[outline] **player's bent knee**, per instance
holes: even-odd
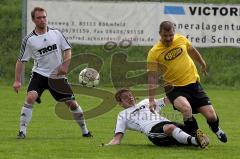
[[[192,109],[190,104],[185,97],[180,96],[180,98],[179,96],[176,100],[175,98],[174,105],[181,113],[193,112],[192,111]]]
[[[73,111],[77,109],[79,107],[76,101],[74,100],[69,100],[64,103],[69,107],[69,109]]]
[[[207,110],[207,114],[211,117],[215,117],[216,119],[217,116],[213,108],[211,108]]]
[[[173,131],[176,127],[175,125],[171,124],[166,124],[163,126],[163,130],[166,135],[171,136],[171,135]]]
[[[80,106],[75,107],[77,108],[73,107],[75,108],[71,107],[69,107],[69,111],[72,113],[76,113],[80,116],[83,116],[83,111]]]
[[[34,104],[34,103],[38,97],[38,93],[35,91],[32,91],[28,92],[26,100],[26,102],[30,104]]]
[[[192,109],[190,105],[183,105],[185,106],[181,106],[179,110],[180,110],[180,112],[185,114],[193,112],[192,111]]]

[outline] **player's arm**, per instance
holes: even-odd
[[[21,76],[24,66],[24,62],[22,62],[19,60],[17,60],[15,68],[15,80],[13,86],[14,91],[18,93],[19,89],[20,91],[21,85]]]
[[[13,89],[18,93],[19,89],[20,91],[21,85],[21,79],[22,81],[21,76],[24,68],[25,62],[26,62],[31,58],[31,54],[32,50],[29,43],[28,38],[29,40],[28,36],[24,38],[22,42],[20,52],[20,57],[19,55],[17,62],[16,60],[15,71],[15,80],[13,84]]]
[[[152,112],[156,109],[155,96],[156,89],[157,85],[157,72],[153,71],[148,71],[148,77],[149,93],[149,108]]]
[[[201,55],[198,51],[197,49],[192,46],[189,46],[188,52],[191,58],[198,62],[201,66],[201,70],[203,74],[204,73],[206,76],[207,74],[207,69],[205,60],[203,59]]]
[[[115,145],[119,145],[120,144],[122,139],[123,139],[124,134],[120,132],[119,132],[117,133],[116,133],[112,140],[107,144],[104,145],[106,146]]]
[[[107,144],[102,144],[102,146],[107,145],[105,146],[112,145],[116,145],[120,144],[125,132],[126,132],[126,128],[127,120],[125,112],[120,112],[118,115],[116,124],[115,129],[115,134],[111,141]]]
[[[59,66],[58,71],[58,75],[66,75],[68,73],[68,69],[71,61],[71,55],[72,57],[71,49],[68,49],[64,51],[63,59],[63,63]]]
[[[154,54],[155,53],[150,50],[147,57],[147,63],[148,79],[148,85],[149,93],[148,91],[149,95],[149,108],[151,112],[154,112],[156,108],[155,98],[155,94],[158,82],[158,72],[157,74],[158,67],[158,63],[157,59]]]

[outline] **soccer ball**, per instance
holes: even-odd
[[[94,87],[98,85],[100,80],[100,77],[98,71],[94,70],[96,69],[90,68],[86,68],[82,70],[79,74],[79,81],[81,85],[89,87]]]

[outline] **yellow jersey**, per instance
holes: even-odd
[[[189,56],[188,51],[189,47],[192,45],[190,41],[185,37],[179,34],[175,34],[174,37],[172,44],[168,47],[164,46],[161,42],[159,42],[153,46],[153,48],[149,51],[147,59],[147,67],[148,71],[160,71],[163,77],[164,81],[171,85],[176,86],[183,86],[187,85],[191,83],[194,83],[200,80],[200,78],[195,65],[191,57]]]

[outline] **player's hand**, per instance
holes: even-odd
[[[66,75],[68,71],[68,68],[63,65],[61,65],[58,67],[58,71],[57,75]]]
[[[109,146],[118,145],[118,144],[106,143],[108,144],[100,143],[102,144],[98,146],[102,147]]]
[[[21,85],[22,85],[20,81],[15,81],[13,85],[13,88],[16,93],[18,93],[19,89],[20,91]]]
[[[166,105],[171,103],[169,99],[167,98],[169,97],[164,97],[163,100],[165,104]]]
[[[208,75],[207,70],[206,64],[204,65],[202,65],[201,67],[201,71],[206,77]]]
[[[149,100],[149,108],[152,113],[155,113],[156,105],[156,104],[155,100]]]

